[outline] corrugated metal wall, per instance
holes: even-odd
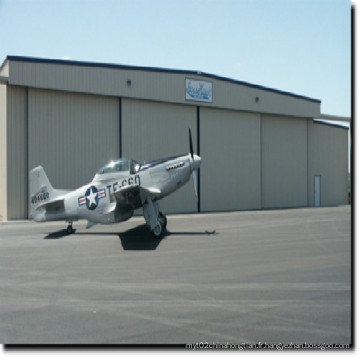
[[[260,187],[260,115],[248,113],[200,108],[200,146],[203,157],[201,168],[200,186],[201,196],[201,211],[237,210],[246,209],[257,209],[261,208]]]
[[[0,220],[7,219],[7,120],[7,87],[0,84]]]
[[[7,215],[9,219],[16,219],[27,218],[27,202],[28,186],[27,179],[28,179],[27,166],[27,88],[8,86],[7,97],[7,139],[8,143],[7,152]]]
[[[300,119],[262,115],[262,208],[296,207],[307,206],[307,123],[306,119]]]
[[[184,106],[154,102],[123,99],[122,104],[122,152],[123,156],[135,159],[140,162],[180,154],[189,153],[188,127],[192,128],[192,133],[194,148],[197,149],[197,115],[195,106]],[[186,212],[197,212],[197,202],[194,191],[192,180],[182,188],[160,202],[162,210],[167,213]]]
[[[29,94],[29,170],[39,165],[43,166],[54,188],[67,189],[74,189],[91,181],[96,171],[105,163],[114,158],[119,157],[119,98],[114,98],[30,89]]]
[[[321,206],[330,206],[348,203],[348,165],[346,161],[348,154],[348,130],[315,123],[309,120],[308,124],[309,142],[309,206],[314,206],[314,179],[315,175],[321,175]]]
[[[185,82],[186,78],[211,82],[213,86],[213,99],[211,103],[195,103],[198,105],[206,107],[230,109],[260,113],[272,113],[292,116],[315,117],[320,116],[320,102],[265,89],[259,86],[249,86],[224,79],[209,77],[205,75],[182,72],[176,73],[169,71],[150,71],[145,68],[132,71],[131,67],[120,67],[102,65],[97,66],[87,62],[86,66],[80,62],[76,66],[73,62],[35,61],[25,61],[17,60],[10,60],[10,75],[9,79],[11,84],[48,89],[95,94],[182,104],[195,104],[185,99]],[[132,82],[128,87],[128,80]]]
[[[0,175],[0,186],[6,189],[5,195],[0,195],[0,216],[10,219],[27,218],[28,187],[28,171],[39,164],[43,166],[55,188],[76,188],[90,181],[100,166],[120,155],[143,161],[189,152],[188,127],[192,128],[194,148],[198,148],[198,136],[202,163],[200,175],[201,211],[214,211],[305,206],[314,204],[314,175],[322,175],[322,206],[347,203],[347,131],[313,123],[304,117],[319,113],[319,103],[213,78],[213,102],[208,104],[185,101],[185,74],[59,64],[33,63],[14,61],[9,64],[9,85],[0,87],[0,129],[3,140],[0,145],[0,165],[5,169]],[[184,188],[160,202],[165,213],[197,212],[198,206],[191,180]],[[302,114],[302,118],[279,115],[265,115],[266,112]],[[114,96],[89,95],[83,92],[105,94]],[[30,88],[11,85],[11,81],[18,85],[25,84]],[[191,77],[206,80],[202,75]]]

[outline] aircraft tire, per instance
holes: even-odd
[[[166,230],[166,226],[167,222],[166,217],[162,214],[160,214],[158,218],[158,225],[152,230],[152,234],[155,239],[162,239],[164,235]]]
[[[163,236],[163,231],[164,233],[163,227],[160,222],[159,222],[157,226],[152,230],[152,234],[155,239],[161,239]]]
[[[164,228],[165,230],[167,226],[167,220],[166,216],[162,213],[159,213],[159,218],[158,218],[161,223]]]

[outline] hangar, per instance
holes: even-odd
[[[192,129],[195,149],[202,158],[202,165],[198,175],[199,201],[194,196],[192,184],[188,184],[168,198],[160,202],[165,213],[176,213],[323,206],[345,204],[348,200],[348,129],[315,121],[321,117],[319,100],[202,72],[75,61],[8,56],[0,67],[0,219],[5,220],[28,218],[28,172],[41,163],[55,188],[73,189],[89,182],[100,167],[111,159],[127,157],[141,162],[166,156],[188,152],[187,127]]]

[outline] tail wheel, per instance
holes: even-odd
[[[68,225],[67,230],[67,234],[69,234],[69,235],[73,233],[73,229],[72,225]]]

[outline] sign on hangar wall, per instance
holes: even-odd
[[[185,96],[186,100],[198,101],[211,103],[212,101],[212,82],[201,81],[192,79],[186,79]]]

